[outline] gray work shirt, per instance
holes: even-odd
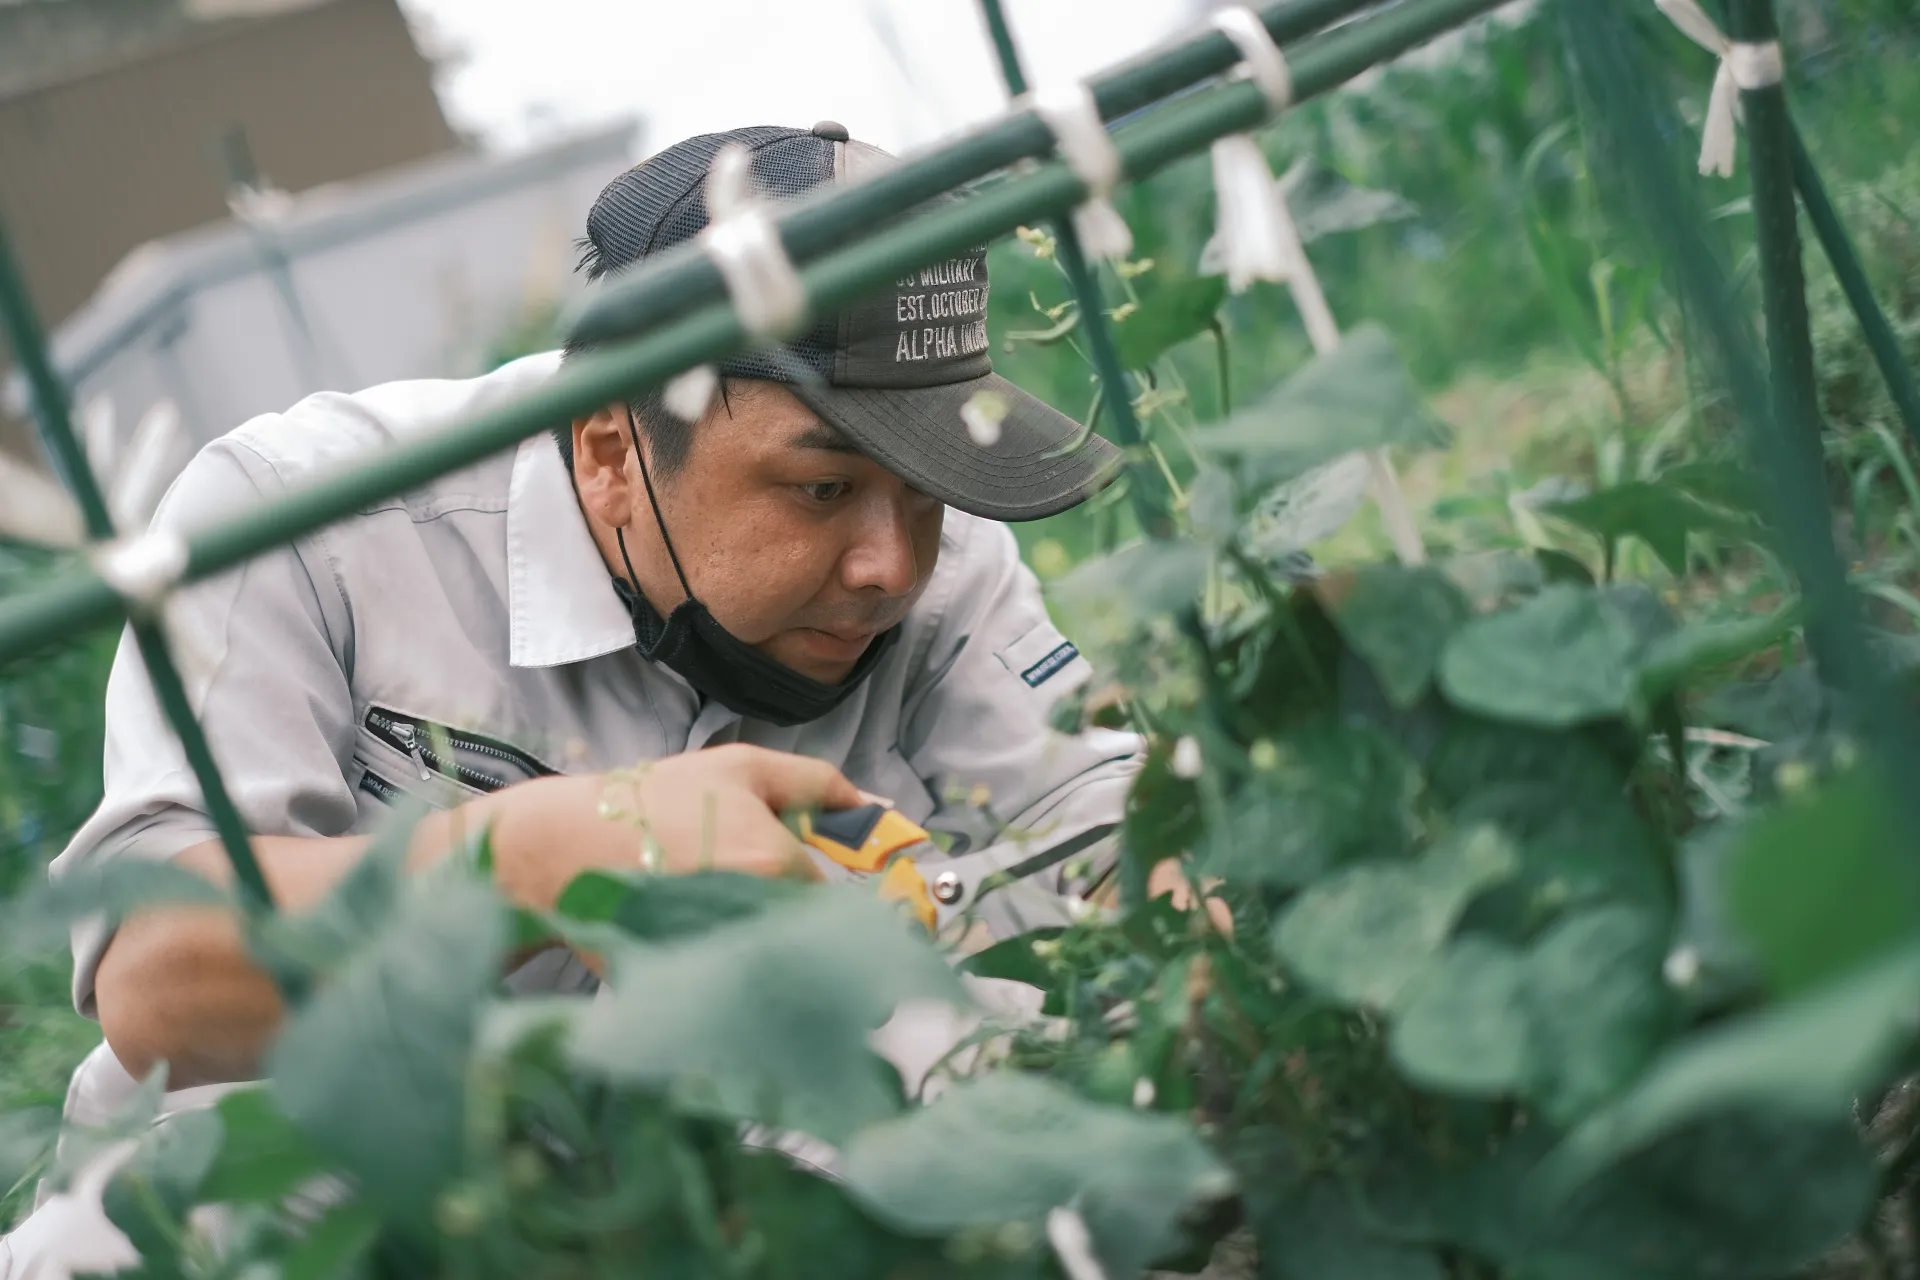
[[[1048,727],[1050,705],[1087,675],[1087,664],[1049,621],[1038,586],[1004,525],[947,511],[936,574],[904,624],[902,637],[847,702],[817,721],[785,729],[737,716],[636,652],[632,624],[589,532],[555,443],[543,432],[514,449],[387,501],[177,595],[166,618],[189,695],[240,813],[254,833],[320,837],[370,831],[403,792],[446,806],[548,772],[597,772],[720,743],[747,742],[827,760],[922,824],[981,844],[995,832],[964,796],[983,787],[995,818],[1021,830],[1064,831],[1118,819],[1141,746],[1136,736],[1097,729],[1067,736]],[[397,382],[352,395],[326,393],[246,424],[204,449],[170,488],[155,526],[197,528],[426,431],[509,401],[552,375],[560,360],[551,354],[526,358],[475,380]],[[157,703],[131,638],[123,638],[106,693],[105,799],[55,863],[55,873],[93,856],[170,857],[215,835],[182,752]],[[82,1013],[94,1013],[94,973],[110,934],[95,924],[74,931],[74,999]],[[566,982],[551,958],[533,986]]]

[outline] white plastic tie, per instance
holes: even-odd
[[[699,239],[719,271],[744,329],[756,340],[775,341],[794,336],[804,327],[809,307],[803,284],[783,245],[767,205],[753,193],[749,154],[736,143],[718,152],[710,168],[707,191],[710,223]]]
[[[1785,71],[1784,54],[1778,41],[1753,43],[1732,41],[1695,0],[1654,0],[1658,7],[1690,39],[1720,60],[1709,99],[1703,130],[1699,171],[1704,175],[1733,176],[1737,150],[1737,124],[1741,117],[1740,92],[1775,87],[1783,82]]]
[[[1213,17],[1213,24],[1235,44],[1242,57],[1241,72],[1255,84],[1266,98],[1270,115],[1282,114],[1295,103],[1295,88],[1291,69],[1283,51],[1254,11],[1243,5],[1219,10]]]
[[[1100,116],[1091,88],[1078,81],[1044,87],[1031,94],[1031,105],[1054,136],[1059,154],[1073,174],[1088,188],[1088,199],[1074,211],[1073,224],[1085,250],[1096,257],[1119,260],[1132,253],[1132,232],[1110,200],[1123,175],[1122,159]]]
[[[95,549],[91,557],[94,569],[132,611],[148,614],[157,609],[184,578],[189,562],[189,548],[181,536],[169,530],[157,530],[107,543]]]
[[[663,391],[663,402],[668,411],[684,422],[696,423],[703,418],[718,387],[718,375],[714,366],[702,364],[688,370],[669,381]]]

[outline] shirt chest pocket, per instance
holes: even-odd
[[[355,747],[359,792],[385,806],[405,795],[413,795],[436,807],[453,807],[478,795],[558,772],[545,762],[505,740],[375,704],[363,713]]]

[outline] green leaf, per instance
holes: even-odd
[[[1795,1274],[1856,1229],[1872,1209],[1880,1175],[1873,1155],[1843,1112],[1819,1120],[1762,1109],[1726,1106],[1693,1117],[1619,1154],[1601,1172],[1567,1190],[1558,1184],[1559,1171],[1551,1157],[1542,1176],[1557,1201],[1543,1220],[1543,1243],[1589,1259],[1627,1265],[1635,1275],[1700,1277],[1704,1280],[1739,1280]]]
[[[115,925],[136,909],[161,905],[232,905],[231,897],[209,881],[171,862],[135,857],[92,858],[31,887],[0,906],[0,956],[29,956],[68,945],[73,925],[96,915]]]
[[[1420,785],[1417,771],[1392,740],[1374,729],[1358,726],[1319,728],[1291,735],[1278,742],[1274,766],[1256,773],[1231,800],[1222,820],[1210,829],[1198,855],[1201,872],[1237,883],[1286,888],[1302,888],[1335,866],[1369,855],[1391,855],[1405,850],[1413,836],[1412,806]]]
[[[297,986],[330,973],[367,944],[390,921],[399,900],[412,834],[426,807],[418,800],[408,800],[387,817],[376,833],[366,852],[315,907],[295,915],[276,913],[256,921],[248,941],[255,960],[279,979]]]
[[[1382,564],[1323,581],[1318,590],[1343,638],[1370,667],[1393,707],[1405,710],[1419,702],[1429,688],[1445,645],[1472,614],[1464,594],[1439,569]]]
[[[1336,170],[1307,156],[1295,161],[1279,181],[1303,245],[1334,234],[1359,230],[1387,222],[1405,220],[1419,216],[1417,208],[1397,192],[1357,186]]]
[[[1389,335],[1377,325],[1367,324],[1353,330],[1336,351],[1319,356],[1260,401],[1234,414],[1226,422],[1191,433],[1191,442],[1204,454],[1238,462],[1245,492],[1256,492],[1302,475],[1351,452],[1397,445],[1426,448],[1445,446],[1450,434],[1425,406]]]
[[[507,928],[506,910],[489,889],[466,880],[433,875],[410,883],[394,914],[369,944],[347,960],[292,1018],[266,1059],[275,1096],[287,1117],[320,1149],[355,1175],[369,1199],[415,1217],[427,1214],[438,1192],[459,1173],[462,1164],[467,1067],[479,1002],[496,979]],[[368,1071],[378,1071],[378,1087],[371,1087]]]
[[[1070,970],[1035,953],[1034,944],[1041,942],[1051,943],[1065,933],[1064,927],[1049,927],[1032,930],[1003,939],[961,960],[957,966],[959,971],[979,977],[1020,982],[1039,988],[1048,995],[1042,1013],[1055,1016],[1064,1014],[1065,1008],[1058,995],[1070,980]]]
[[[1501,944],[1471,935],[1460,938],[1408,984],[1396,1007],[1388,1045],[1397,1063],[1413,1083],[1445,1092],[1473,1096],[1496,1096],[1517,1090],[1532,1066],[1531,1031],[1524,996],[1528,976],[1522,955]]]
[[[1639,660],[1641,698],[1649,703],[1691,683],[1707,672],[1745,659],[1772,648],[1791,635],[1800,622],[1801,610],[1795,603],[1765,617],[1692,623],[1650,644]]]
[[[210,1110],[180,1112],[163,1118],[141,1139],[134,1155],[116,1171],[103,1193],[102,1204],[108,1216],[150,1263],[157,1257],[171,1257],[179,1225],[198,1198],[198,1192],[221,1147],[224,1128],[220,1117]]]
[[[1500,720],[1547,727],[1564,727],[1591,720],[1629,715],[1636,703],[1635,636],[1625,620],[1594,592],[1557,583],[1514,609],[1469,620],[1452,638],[1441,655],[1440,688],[1455,706]]]
[[[1111,1274],[1131,1275],[1181,1246],[1180,1218],[1192,1208],[1230,1193],[1233,1178],[1187,1124],[1171,1116],[1092,1104],[1043,1079],[1008,1072],[958,1083],[930,1106],[863,1130],[846,1148],[844,1167],[847,1188],[883,1220],[908,1233],[941,1234],[1014,1222],[1039,1223],[1052,1208],[1077,1203],[1093,1235],[1096,1250]]]
[[[1141,290],[1139,309],[1114,327],[1116,345],[1122,366],[1129,370],[1142,370],[1175,346],[1207,330],[1227,296],[1227,282],[1221,277],[1202,277]]]
[[[1667,894],[1659,852],[1646,825],[1619,790],[1573,784],[1525,781],[1485,785],[1462,800],[1454,810],[1455,822],[1496,825],[1519,851],[1519,871],[1509,884],[1494,892],[1491,899],[1507,899],[1508,917],[1518,921],[1521,936],[1530,936],[1543,918],[1568,908],[1618,900],[1654,909],[1665,909]]]
[[[1646,543],[1673,574],[1682,575],[1686,572],[1688,540],[1693,533],[1711,533],[1732,538],[1751,538],[1757,528],[1706,506],[1679,489],[1657,482],[1633,481],[1582,498],[1545,507],[1544,511],[1593,532],[1611,543],[1633,536]]]
[[[1433,961],[1468,903],[1479,893],[1514,873],[1516,855],[1494,829],[1482,827],[1458,834],[1416,862],[1359,865],[1314,884],[1292,904],[1276,925],[1274,946],[1304,979],[1340,1002],[1383,1009],[1393,1006],[1407,986]]]
[[[718,926],[757,915],[771,905],[791,899],[805,890],[801,883],[715,870],[674,876],[594,871],[582,874],[570,883],[557,902],[557,914],[577,922],[610,924],[643,941],[664,942],[697,935]]]
[[[1553,1124],[1567,1126],[1618,1094],[1644,1069],[1675,1020],[1674,1003],[1662,977],[1663,936],[1655,921],[1641,910],[1611,905],[1571,915],[1557,923],[1536,942],[1525,962],[1524,1003],[1533,1032],[1533,1048],[1526,1090]]]
[[[904,1000],[926,998],[964,1005],[966,998],[956,976],[925,941],[910,935],[894,910],[857,888],[811,891],[794,901],[672,944],[613,949],[611,987],[573,1018],[568,1044],[574,1061],[617,1082],[672,1089],[688,1108],[793,1127],[832,1143],[900,1109],[900,1093],[865,1038]]]
[[[1899,835],[1882,775],[1861,767],[1807,795],[1793,796],[1748,825],[1728,873],[1728,897],[1737,929],[1751,942],[1774,987],[1783,992],[1802,991],[1887,951],[1920,933],[1920,885],[1910,847]]]
[[[222,1098],[216,1108],[225,1126],[225,1141],[199,1192],[204,1203],[272,1203],[293,1192],[307,1181],[326,1172],[326,1163],[308,1140],[281,1111],[268,1089],[256,1087],[238,1090]]]
[[[339,1280],[359,1274],[359,1266],[378,1239],[380,1225],[379,1216],[371,1207],[358,1200],[334,1206],[309,1227],[300,1241],[292,1247],[281,1261],[279,1272],[282,1280]]]
[[[1310,471],[1275,484],[1258,497],[1241,530],[1241,540],[1249,554],[1277,575],[1286,559],[1335,534],[1352,520],[1367,499],[1372,472],[1366,454],[1351,453]]]
[[[1288,1195],[1276,1199],[1254,1220],[1261,1251],[1261,1280],[1443,1280],[1448,1274],[1432,1251],[1387,1237],[1373,1228],[1361,1217],[1348,1192],[1336,1182],[1318,1178]]]
[[[1112,666],[1110,657],[1156,618],[1173,615],[1193,606],[1201,593],[1211,561],[1211,552],[1198,543],[1184,539],[1143,539],[1083,562],[1070,572],[1046,585],[1046,595],[1061,625],[1096,666]]]

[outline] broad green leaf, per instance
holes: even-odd
[[[958,979],[930,946],[909,934],[895,911],[856,888],[818,891],[674,944],[612,948],[610,988],[574,1018],[568,1042],[575,1062],[618,1082],[669,1089],[689,1108],[796,1128],[832,1143],[898,1110],[902,1099],[865,1038],[903,1001],[920,998],[967,1003]]]
[[[1245,492],[1256,492],[1306,473],[1351,452],[1390,446],[1441,447],[1449,441],[1448,431],[1424,405],[1389,335],[1375,324],[1357,327],[1335,351],[1318,357],[1260,401],[1234,414],[1226,422],[1191,433],[1192,443],[1205,455],[1238,461]]]
[[[1594,592],[1562,584],[1550,586],[1514,609],[1470,620],[1455,634],[1443,652],[1439,670],[1441,691],[1457,706],[1495,719],[1546,727],[1564,727],[1591,720],[1625,716],[1635,708],[1635,637],[1624,619]]]
[[[1193,605],[1199,598],[1212,556],[1201,544],[1183,539],[1144,539],[1079,564],[1069,573],[1047,584],[1046,595],[1057,611],[1063,626],[1086,653],[1098,653],[1123,644],[1153,619],[1174,614]]]
[[[0,904],[0,955],[29,956],[68,945],[73,925],[97,915],[113,925],[137,909],[162,905],[230,905],[231,897],[209,881],[171,862],[135,857],[90,859],[56,876],[35,884],[10,900]]]
[[[1453,811],[1456,822],[1496,825],[1519,853],[1518,872],[1511,882],[1489,896],[1505,900],[1523,936],[1530,936],[1541,920],[1564,909],[1610,901],[1623,901],[1658,910],[1668,905],[1661,857],[1650,832],[1629,801],[1618,790],[1548,782],[1510,782],[1484,786],[1461,801]]]
[[[1548,506],[1543,510],[1588,530],[1613,543],[1632,536],[1646,543],[1673,574],[1686,573],[1689,536],[1695,533],[1712,533],[1731,538],[1752,537],[1755,527],[1706,506],[1679,489],[1657,482],[1631,481],[1576,500]]]
[[[1432,1250],[1391,1238],[1375,1229],[1360,1215],[1349,1192],[1336,1182],[1324,1178],[1315,1180],[1267,1205],[1254,1221],[1261,1252],[1261,1280],[1443,1280],[1448,1274]]]
[[[1395,1060],[1413,1083],[1444,1092],[1473,1096],[1496,1096],[1517,1091],[1533,1064],[1531,1028],[1525,1000],[1526,966],[1520,953],[1491,940],[1468,935],[1459,939],[1408,984],[1395,1007],[1389,1045]]]
[[[598,871],[581,874],[564,890],[555,907],[559,915],[578,922],[610,924],[643,941],[663,942],[696,935],[719,925],[754,916],[772,904],[788,900],[805,890],[800,883],[722,871],[666,876],[636,872],[625,874]]]
[[[326,1172],[327,1166],[314,1147],[277,1106],[271,1092],[265,1088],[246,1088],[222,1097],[216,1108],[225,1126],[225,1141],[200,1190],[201,1199],[207,1203],[271,1203],[284,1197],[309,1180]]]
[[[1692,623],[1652,643],[1639,658],[1641,697],[1650,702],[1689,684],[1707,672],[1740,661],[1771,648],[1788,638],[1799,624],[1801,610],[1795,604],[1761,618]]]
[[[844,1172],[848,1189],[882,1219],[907,1232],[933,1234],[1015,1222],[1040,1223],[1052,1208],[1075,1203],[1089,1224],[1097,1251],[1110,1273],[1130,1276],[1181,1245],[1180,1218],[1197,1206],[1231,1192],[1232,1177],[1187,1123],[1171,1116],[1092,1104],[1041,1078],[1006,1072],[960,1083],[925,1108],[862,1130],[845,1149]]]
[[[1187,505],[1189,521],[1195,532],[1215,546],[1224,544],[1234,537],[1240,525],[1237,485],[1231,473],[1225,468],[1213,463],[1201,463],[1189,487]]]
[[[1795,1274],[1855,1230],[1873,1208],[1879,1176],[1876,1160],[1843,1110],[1821,1119],[1759,1107],[1726,1105],[1698,1114],[1623,1151],[1590,1178],[1567,1189],[1552,1158],[1546,1167],[1544,1188],[1558,1196],[1542,1219],[1543,1244],[1579,1257],[1625,1265],[1636,1275],[1732,1280]]]
[[[1788,742],[1817,734],[1829,719],[1831,699],[1812,663],[1791,666],[1766,679],[1730,685],[1709,694],[1699,706],[1699,717],[1707,724],[1721,726],[1770,742]]]
[[[1028,931],[1001,940],[961,960],[957,966],[960,971],[977,977],[1021,982],[1045,991],[1047,998],[1042,1010],[1043,1014],[1057,1016],[1066,1013],[1060,995],[1071,976],[1066,968],[1035,953],[1034,944],[1042,942],[1051,943],[1065,932],[1064,928],[1050,927]]]
[[[166,1116],[141,1138],[136,1153],[112,1176],[101,1199],[108,1216],[150,1263],[170,1255],[186,1212],[197,1202],[199,1190],[224,1141],[221,1117],[209,1110],[193,1110]]]
[[[1317,588],[1343,638],[1370,667],[1393,707],[1405,710],[1417,703],[1428,691],[1446,643],[1471,615],[1465,595],[1437,568],[1381,564],[1327,579]]]
[[[1406,988],[1436,957],[1466,906],[1476,895],[1514,873],[1516,855],[1494,829],[1482,827],[1459,833],[1415,862],[1362,864],[1318,882],[1296,899],[1279,921],[1275,931],[1275,947],[1306,981],[1340,1002],[1383,1009],[1392,1007]]]
[[[1141,371],[1173,347],[1207,330],[1227,296],[1227,284],[1221,277],[1201,277],[1141,290],[1139,309],[1114,326],[1116,346],[1123,368]]]
[[[1882,775],[1861,767],[1807,795],[1793,795],[1749,825],[1729,869],[1727,891],[1736,927],[1749,940],[1776,990],[1803,991],[1896,947],[1920,933],[1920,873],[1908,842],[1900,836]]]
[[[1405,849],[1413,837],[1412,805],[1420,787],[1417,771],[1392,741],[1373,729],[1357,727],[1316,728],[1279,740],[1273,765],[1255,774],[1233,798],[1221,820],[1211,828],[1198,854],[1202,872],[1238,883],[1287,888],[1304,887],[1335,866],[1366,856],[1392,855]]]
[[[294,915],[275,913],[256,922],[248,942],[255,959],[276,976],[297,986],[329,973],[374,938],[393,916],[401,890],[412,834],[426,806],[411,799],[387,817],[363,856],[313,909]]]
[[[299,1242],[292,1247],[281,1261],[279,1273],[283,1280],[342,1280],[362,1274],[361,1264],[378,1239],[381,1220],[374,1209],[359,1200],[333,1206],[307,1229]]]
[[[267,1056],[274,1095],[287,1117],[321,1150],[354,1175],[370,1199],[409,1215],[422,1216],[462,1165],[467,1069],[479,1002],[495,981],[507,931],[506,909],[488,889],[470,881],[433,875],[411,882],[391,918],[369,944],[350,957],[291,1019]]]
[[[1660,473],[1658,482],[1710,505],[1743,515],[1758,515],[1758,502],[1755,477],[1743,467],[1731,462],[1695,461],[1667,468]]]
[[[1371,481],[1371,470],[1366,454],[1351,453],[1308,472],[1273,485],[1254,503],[1241,531],[1241,543],[1261,564],[1278,568],[1285,560],[1334,535],[1347,525],[1364,505]]]
[[[1680,911],[1670,952],[1676,957],[1684,980],[1676,984],[1679,993],[1693,1009],[1709,1009],[1759,996],[1764,988],[1763,974],[1749,939],[1741,935],[1732,917],[1727,885],[1731,868],[1742,853],[1742,826],[1734,821],[1711,824],[1681,842],[1678,852]]]
[[[1525,1090],[1556,1125],[1568,1125],[1615,1096],[1640,1074],[1675,1021],[1674,1002],[1662,979],[1663,936],[1654,919],[1642,911],[1622,906],[1608,906],[1567,916],[1540,937],[1526,958],[1523,1001],[1532,1029],[1532,1052]]]

